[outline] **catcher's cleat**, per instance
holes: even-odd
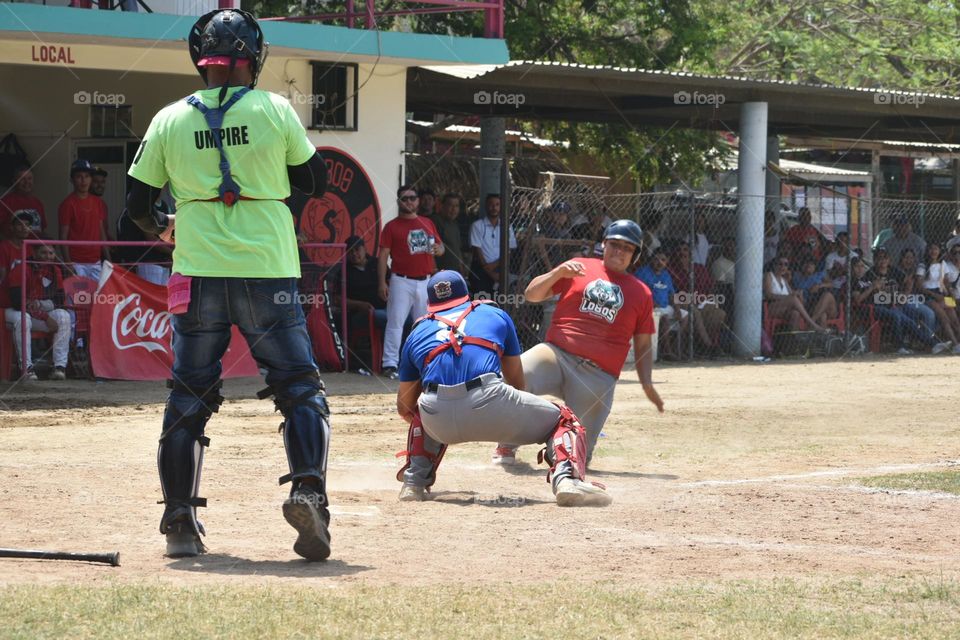
[[[398,499],[402,502],[415,502],[424,501],[427,499],[425,487],[420,486],[404,484],[401,489]]]
[[[328,530],[330,518],[325,495],[312,487],[300,484],[283,504],[283,514],[286,521],[298,531],[298,537],[293,548],[297,554],[310,561],[325,561],[331,553],[331,538]]]
[[[207,549],[198,536],[191,531],[180,531],[166,534],[166,556],[172,558],[194,557],[207,551]]]
[[[566,477],[560,480],[557,484],[555,493],[556,501],[559,506],[606,506],[612,503],[612,498],[605,489],[597,485],[570,477]]]
[[[501,446],[496,448],[492,458],[492,463],[500,465],[512,465],[516,464],[516,457],[517,447]]]

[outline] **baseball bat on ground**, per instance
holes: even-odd
[[[112,566],[119,566],[119,552],[107,553],[80,553],[53,551],[19,549],[5,548],[0,548],[0,558],[17,558],[34,559],[57,560],[68,560],[94,562],[109,564]]]

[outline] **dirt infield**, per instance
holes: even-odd
[[[956,359],[947,356],[833,362],[664,366],[654,372],[667,412],[658,417],[629,371],[621,379],[613,412],[596,454],[593,478],[607,484],[616,501],[607,509],[557,509],[532,446],[520,450],[524,463],[508,471],[489,465],[490,445],[456,446],[446,456],[432,502],[398,504],[395,453],[403,447],[405,432],[393,411],[395,383],[348,374],[325,376],[334,415],[329,484],[333,509],[333,556],[327,563],[307,564],[292,554],[293,533],[279,514],[285,491],[276,480],[287,468],[271,403],[252,399],[259,380],[227,381],[227,400],[207,429],[213,445],[208,449],[201,493],[210,503],[201,513],[211,553],[198,559],[172,560],[162,557],[155,453],[165,391],[159,383],[35,383],[0,389],[0,546],[121,552],[121,568],[62,562],[2,560],[0,584],[44,583],[97,584],[130,581],[302,584],[327,588],[347,583],[420,585],[542,581],[550,564],[558,567],[552,577],[655,585],[730,578],[958,575],[960,500],[947,494],[879,491],[856,484],[859,477],[905,470],[948,468],[958,456]]]

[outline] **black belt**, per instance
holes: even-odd
[[[393,274],[406,279],[407,279],[419,281],[427,280],[429,276],[407,276],[402,274],[396,273]]]
[[[479,376],[463,383],[467,391],[473,390],[482,386],[483,382]],[[424,384],[424,390],[429,393],[436,393],[441,385],[432,382]],[[450,385],[454,387],[458,385]]]

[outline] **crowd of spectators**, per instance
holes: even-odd
[[[66,278],[77,276],[96,280],[100,277],[102,260],[112,258],[121,266],[136,268],[141,276],[157,284],[165,284],[169,274],[170,250],[165,247],[128,247],[111,251],[107,246],[60,245],[56,247],[45,243],[32,245],[25,266],[21,261],[23,243],[27,240],[107,241],[113,239],[108,233],[108,209],[103,197],[107,189],[108,172],[84,159],[78,159],[70,166],[69,177],[71,191],[58,206],[57,229],[50,229],[43,201],[35,193],[36,186],[33,171],[25,164],[14,169],[12,184],[0,198],[0,307],[3,311],[4,329],[14,331],[11,337],[17,356],[17,364],[21,377],[30,380],[38,379],[34,365],[32,340],[28,339],[25,352],[21,347],[20,332],[24,324],[34,333],[48,334],[49,358],[46,378],[52,380],[63,380],[76,316],[66,309],[63,283]],[[121,213],[117,225],[116,240],[156,240],[145,236]],[[23,306],[28,311],[25,318],[20,311]],[[26,291],[22,286],[26,270]]]
[[[942,243],[929,242],[916,233],[905,215],[890,218],[890,227],[879,232],[868,257],[851,247],[847,230],[827,238],[814,223],[811,211],[803,206],[792,226],[778,212],[766,211],[763,238],[763,314],[789,331],[834,332],[847,307],[851,311],[852,330],[863,335],[879,323],[889,347],[903,354],[918,350],[960,353],[960,320],[956,302],[960,295],[960,223]],[[684,358],[691,339],[700,355],[731,352],[737,256],[736,240],[702,210],[689,217],[650,213],[641,220],[646,244],[635,274],[653,292],[661,358]],[[64,319],[62,281],[70,275],[98,278],[102,258],[136,270],[142,278],[163,286],[169,277],[170,247],[62,246],[37,245],[29,263],[28,290],[20,291],[20,249],[24,240],[50,238],[44,204],[34,193],[34,177],[28,166],[17,168],[14,184],[0,200],[0,304],[8,330],[21,327],[20,300],[27,300],[28,322],[33,331],[49,332],[52,357],[51,379],[61,379],[71,318]],[[488,194],[475,215],[467,215],[466,201],[457,193],[407,187],[397,200],[412,225],[423,230],[425,244],[405,252],[430,261],[427,271],[452,268],[468,278],[472,292],[497,300],[501,279],[501,196]],[[507,245],[511,253],[509,282],[522,277],[521,269],[540,272],[573,257],[600,255],[603,230],[616,217],[601,204],[578,208],[561,199],[517,217],[519,232],[511,224]],[[367,326],[372,316],[377,331],[386,331],[390,299],[388,282],[395,278],[395,255],[382,266],[373,252],[383,256],[382,247],[369,247],[359,236],[347,238],[346,292],[340,292],[340,271],[328,273],[337,305],[345,303],[352,330]],[[69,176],[73,189],[58,208],[58,238],[72,240],[107,241],[106,172],[81,158],[72,165]],[[153,241],[121,212],[114,230],[116,240]],[[420,311],[411,293],[403,328],[403,337]],[[35,378],[29,349],[18,356],[21,374]],[[541,335],[549,324],[552,308],[550,301],[542,304]],[[401,272],[413,292],[423,275]],[[848,300],[847,270],[853,273]],[[359,363],[369,371],[371,363],[367,357]],[[383,360],[388,376],[393,363]]]

